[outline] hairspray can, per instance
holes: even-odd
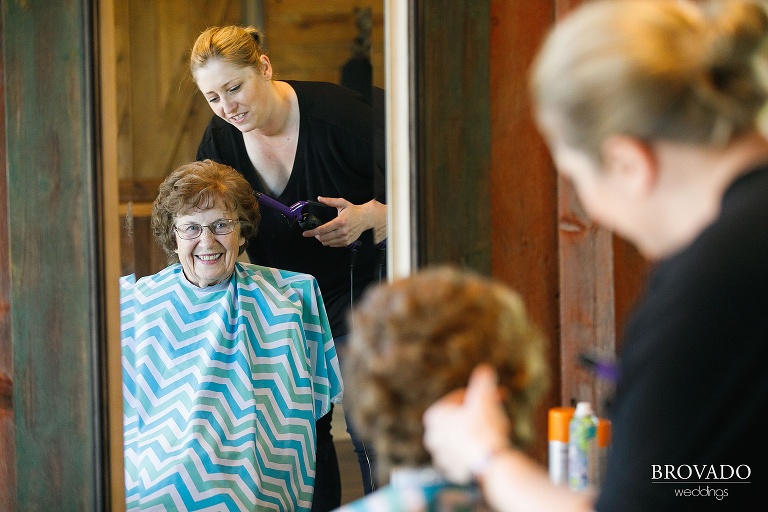
[[[578,402],[569,426],[568,455],[568,486],[571,490],[582,491],[594,485],[596,476],[597,464],[596,457],[597,425],[598,421],[590,402]]]
[[[550,480],[557,485],[568,486],[568,433],[570,421],[574,414],[575,407],[554,407],[549,409],[548,414],[548,464]]]

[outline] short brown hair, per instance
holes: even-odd
[[[533,437],[532,411],[549,383],[544,338],[528,320],[521,297],[501,284],[467,270],[442,266],[422,270],[408,277],[370,289],[350,314],[351,331],[346,350],[342,355],[346,407],[363,438],[372,441],[377,458],[377,480],[384,482],[392,468],[399,465],[423,466],[432,460],[421,442],[424,434],[422,416],[427,407],[448,392],[466,385],[473,369],[480,363],[487,363],[498,372],[500,386],[507,390],[504,406],[513,419],[514,437],[511,441],[521,447]]]
[[[151,219],[151,229],[156,241],[165,252],[170,263],[178,262],[176,238],[173,229],[176,218],[192,211],[212,209],[218,200],[228,210],[236,213],[240,222],[241,236],[245,237],[246,243],[240,247],[240,254],[244,251],[248,241],[257,231],[260,219],[258,202],[251,186],[243,176],[231,167],[209,160],[204,160],[183,164],[171,173],[160,185],[158,195],[153,204]]]

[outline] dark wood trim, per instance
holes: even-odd
[[[0,215],[0,481],[4,490],[0,494],[0,512],[11,512],[17,510],[16,489],[16,459],[13,402],[13,340],[11,334],[11,306],[10,301],[11,291],[9,241],[10,239],[7,215]],[[0,212],[8,212],[8,190],[6,158],[5,86],[4,41],[0,38],[0,102],[0,117],[3,121],[0,125]],[[4,25],[4,13],[0,10],[0,35]]]
[[[8,412],[12,414],[13,408],[13,382],[11,377],[7,374],[0,372],[0,409]]]
[[[486,274],[490,272],[490,101],[488,81],[489,14],[490,2],[486,0],[461,0],[450,2],[418,0],[416,4],[416,31],[415,66],[417,101],[416,148],[418,184],[418,248],[420,266],[438,263],[452,263],[471,268]]]
[[[24,455],[16,463],[16,490],[21,510],[104,510],[104,481],[107,471],[103,463],[102,398],[101,317],[98,204],[99,195],[96,174],[93,23],[93,3],[88,0],[69,2],[3,2],[7,143],[11,328],[13,343],[13,395],[16,453]]]

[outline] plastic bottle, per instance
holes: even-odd
[[[598,419],[594,413],[591,402],[579,402],[569,425],[568,458],[568,487],[575,491],[583,491],[595,485],[596,481],[597,461],[597,431]]]
[[[548,464],[550,480],[557,485],[568,486],[568,434],[570,421],[574,414],[575,407],[554,407],[549,409],[548,414]]]

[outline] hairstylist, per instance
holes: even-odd
[[[505,435],[510,425],[499,409],[493,372],[483,369],[472,377],[464,399],[459,393],[444,398],[425,413],[425,442],[436,463],[456,479],[470,478],[472,465],[489,501],[500,511],[739,511],[760,509],[768,470],[768,445],[765,441],[765,407],[768,402],[768,214],[768,143],[757,127],[757,118],[766,100],[764,51],[768,20],[759,2],[722,1],[710,12],[693,2],[656,0],[606,0],[585,3],[555,28],[540,52],[532,74],[532,91],[537,120],[550,148],[558,171],[573,183],[584,208],[592,218],[631,241],[655,266],[644,296],[626,329],[620,355],[620,375],[610,413],[614,428],[606,478],[595,497],[551,485],[544,469],[509,445]]]
[[[272,63],[263,52],[261,33],[252,27],[227,26],[209,28],[198,37],[192,49],[190,64],[192,75],[215,114],[205,132],[198,149],[197,159],[209,158],[230,165],[244,175],[256,192],[265,193],[286,206],[307,200],[319,201],[339,211],[336,218],[312,230],[304,231],[270,208],[263,208],[260,230],[248,245],[247,252],[251,262],[311,274],[317,278],[326,306],[333,334],[343,359],[343,340],[347,333],[346,314],[352,302],[371,283],[378,280],[382,274],[383,251],[379,246],[386,234],[386,207],[384,203],[383,158],[375,159],[375,149],[383,150],[383,144],[375,143],[375,135],[383,136],[383,127],[375,128],[373,108],[367,100],[349,89],[330,83],[274,80]],[[318,453],[317,498],[326,493],[326,500],[316,503],[315,511],[337,507],[341,499],[338,466],[333,443],[324,443],[328,453]],[[350,427],[350,432],[357,453],[366,492],[371,490],[371,453]],[[330,437],[331,412],[318,425],[318,444],[321,436]],[[354,250],[347,247],[359,240],[360,244]]]

